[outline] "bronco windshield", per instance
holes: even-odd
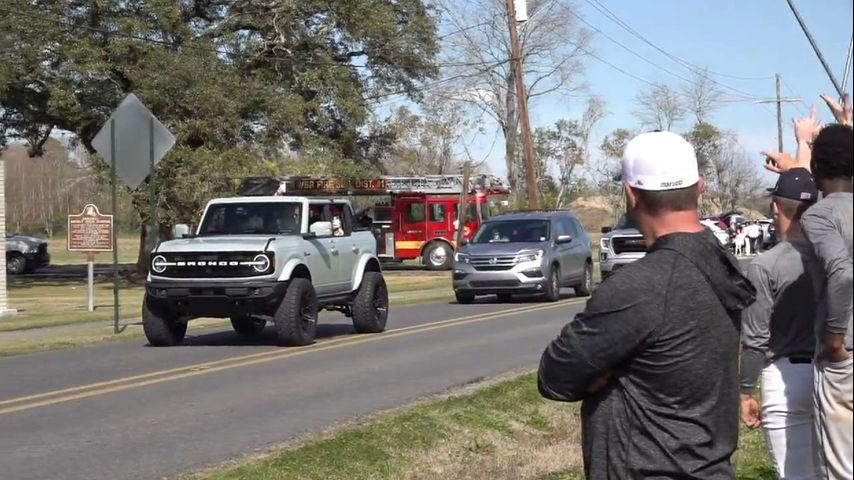
[[[548,241],[549,237],[549,221],[545,220],[508,220],[504,221],[496,221],[485,223],[478,230],[471,241],[474,244],[501,243],[536,243]]]
[[[290,202],[248,202],[246,203],[227,203],[210,205],[202,222],[199,232],[199,236],[212,235],[236,235],[259,234],[272,235],[300,233],[302,204]]]

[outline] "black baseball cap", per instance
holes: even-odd
[[[809,171],[804,168],[794,168],[780,174],[775,187],[767,189],[772,195],[793,200],[813,203],[817,201],[819,197],[819,193],[816,185]]]

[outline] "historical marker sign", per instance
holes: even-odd
[[[88,204],[79,215],[68,215],[68,234],[67,247],[68,251],[83,252],[109,252],[113,250],[113,215],[101,215],[96,205]]]

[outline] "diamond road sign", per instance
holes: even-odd
[[[135,188],[143,182],[150,172],[150,127],[153,122],[153,160],[156,165],[175,143],[175,138],[161,122],[157,120],[135,95],[131,94],[124,99],[92,141],[92,146],[109,162],[115,161],[117,175],[130,187]],[[115,152],[111,152],[111,124],[115,125]]]

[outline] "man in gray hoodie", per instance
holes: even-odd
[[[730,458],[738,442],[738,361],[740,314],[754,299],[755,290],[742,274],[734,258],[720,246],[714,236],[699,223],[698,198],[703,188],[694,151],[690,144],[674,133],[654,132],[638,136],[627,145],[622,164],[622,174],[629,213],[642,232],[649,251],[644,258],[620,270],[597,288],[583,312],[570,321],[542,355],[537,386],[544,397],[560,401],[582,401],[582,445],[585,474],[590,479],[680,478],[734,479]]]

